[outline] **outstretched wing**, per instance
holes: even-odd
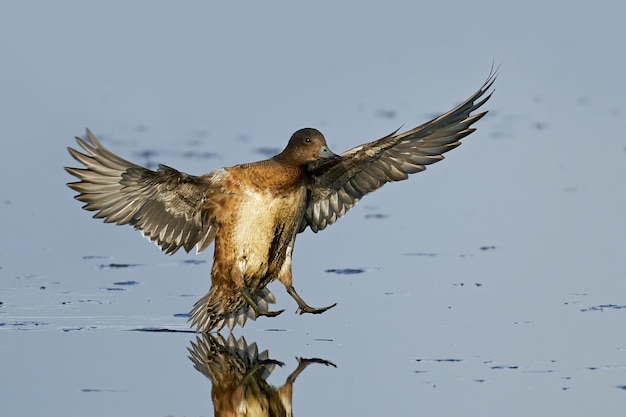
[[[172,254],[182,247],[188,252],[197,244],[199,252],[205,249],[215,237],[216,227],[208,195],[215,186],[211,174],[199,177],[189,175],[160,164],[157,172],[147,169],[118,157],[103,146],[88,129],[87,140],[76,138],[77,142],[87,153],[83,153],[68,147],[69,153],[86,168],[64,168],[81,181],[66,184],[71,188],[80,193],[74,198],[85,203],[83,209],[96,212],[93,218],[103,218],[106,223],[130,224],[156,243],[168,254]]]
[[[355,147],[345,152],[335,159],[309,165],[312,181],[308,197],[305,216],[300,226],[300,232],[308,226],[315,232],[321,230],[334,223],[359,201],[365,195],[379,188],[388,182],[405,180],[411,174],[425,170],[426,166],[444,159],[443,154],[455,148],[461,144],[460,140],[474,131],[471,125],[483,117],[487,112],[471,114],[488,100],[493,92],[484,96],[495,80],[497,73],[492,71],[481,88],[456,107],[434,119],[408,131],[398,134],[394,132],[378,140]]]

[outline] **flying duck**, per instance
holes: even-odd
[[[402,133],[394,132],[375,141],[360,145],[340,154],[331,152],[322,133],[314,128],[305,128],[295,132],[282,152],[268,159],[214,170],[202,176],[190,175],[162,164],[154,171],[125,160],[106,149],[88,129],[85,139],[75,138],[84,152],[69,147],[68,151],[84,168],[64,168],[79,181],[66,184],[78,193],[75,198],[84,203],[83,209],[96,212],[93,217],[119,225],[130,224],[169,255],[182,248],[189,253],[195,246],[200,253],[214,241],[214,253],[209,292],[195,303],[190,315],[191,326],[203,332],[245,324],[247,317],[275,316],[283,312],[270,310],[268,305],[275,302],[275,296],[265,287],[273,280],[279,280],[298,304],[297,312],[319,314],[336,305],[317,308],[309,306],[295,290],[292,275],[292,254],[297,235],[308,228],[317,233],[336,222],[364,196],[389,182],[405,180],[411,174],[425,170],[426,166],[444,159],[443,154],[459,146],[460,140],[475,130],[472,126],[488,112],[474,113],[490,98],[493,91],[488,94],[497,74],[493,70],[481,88],[453,109],[419,126]]]

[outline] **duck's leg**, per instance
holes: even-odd
[[[288,285],[285,285],[287,292],[294,298],[298,305],[298,308],[295,312],[301,314],[305,313],[320,314],[336,306],[336,303],[325,307],[319,308],[315,308],[308,305],[300,296],[296,291],[292,284]]]
[[[298,365],[296,369],[287,377],[285,384],[293,384],[298,376],[302,373],[307,366],[313,363],[317,363],[322,364],[327,366],[338,367],[333,363],[324,359],[316,358],[303,358],[297,357]]]
[[[320,314],[335,306],[337,303],[321,308],[315,308],[308,305],[300,296],[296,291],[292,284],[292,277],[291,260],[294,241],[295,243],[295,235],[287,250],[285,261],[277,277],[278,280],[284,284],[289,295],[297,302],[298,306],[296,313],[302,314],[305,313]]]
[[[270,311],[267,307],[261,308],[250,293],[249,288],[242,289],[242,296],[245,300],[253,309],[257,316],[261,316],[274,317],[284,312],[284,309],[276,311]]]

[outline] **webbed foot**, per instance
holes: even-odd
[[[298,305],[298,309],[296,311],[297,314],[311,313],[312,314],[320,314],[336,306],[336,303],[325,307],[319,308],[315,308],[308,305],[299,295],[296,291],[293,286],[289,285],[290,286],[286,286],[287,292],[294,298]]]

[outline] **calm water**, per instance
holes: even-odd
[[[418,6],[397,1],[378,6],[341,7],[329,2],[306,6],[211,6],[192,1],[182,6],[145,2],[92,5],[64,1],[5,6],[0,14],[0,43],[4,60],[0,73],[0,139],[4,145],[0,157],[0,324],[1,414],[8,416],[205,416],[214,414],[211,386],[246,387],[248,404],[260,401],[293,408],[294,415],[555,416],[616,415],[626,407],[626,236],[624,180],[626,173],[624,55],[620,54],[624,11],[607,4],[574,7],[566,20],[557,4],[502,5],[494,2]],[[185,313],[208,288],[212,254],[165,256],[132,228],[107,226],[90,218],[64,184],[71,179],[61,168],[73,163],[65,149],[88,125],[114,152],[149,167],[161,162],[195,175],[235,163],[261,159],[283,148],[292,132],[307,125],[321,129],[335,153],[382,136],[401,125],[410,128],[455,105],[481,85],[493,60],[503,63],[487,115],[460,148],[423,173],[369,195],[341,221],[323,232],[300,234],[294,255],[294,285],[312,306],[339,304],[321,316],[295,316],[296,305],[278,283],[271,287],[285,313],[274,319],[262,318],[234,331],[234,340],[204,340],[188,330]],[[242,370],[217,378],[212,367],[235,362]]]

